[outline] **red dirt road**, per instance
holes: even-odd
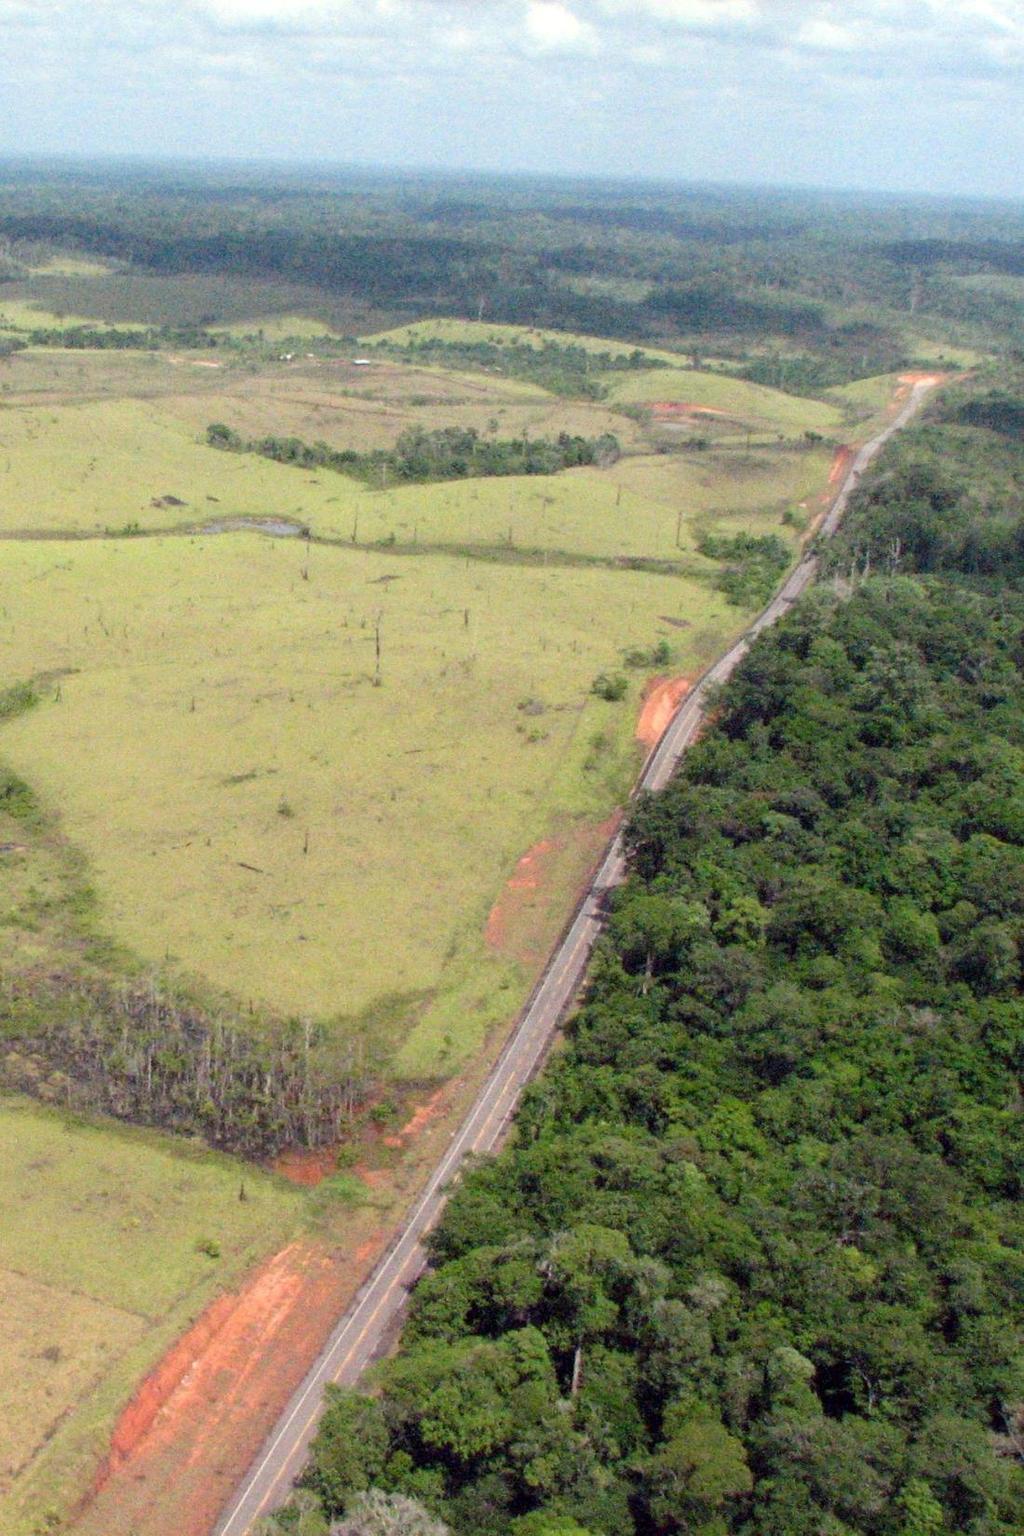
[[[73,1529],[82,1536],[126,1536],[155,1529],[153,1513],[161,1509],[168,1513],[163,1527],[179,1536],[207,1536],[223,1503],[246,1470],[286,1402],[317,1355],[335,1319],[382,1248],[387,1234],[382,1231],[356,1251],[343,1256],[312,1242],[295,1242],[262,1265],[237,1292],[215,1300],[144,1381],[117,1421],[110,1452],[78,1513]]]

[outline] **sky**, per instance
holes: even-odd
[[[859,188],[1024,197],[1024,0],[0,0],[0,155],[62,154],[287,161]]]

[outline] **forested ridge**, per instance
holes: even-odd
[[[282,1524],[311,1533],[375,1488],[417,1500],[460,1536],[622,1536],[684,1531],[705,1536],[1010,1536],[1024,1528],[1024,1269],[1021,958],[1024,935],[1024,597],[1019,590],[1021,448],[1000,427],[964,425],[963,405],[989,398],[980,380],[889,451],[854,506],[836,556],[837,583],[820,587],[759,641],[722,696],[715,722],[669,789],[638,804],[627,830],[633,874],[616,896],[584,1005],[569,1026],[567,1044],[526,1097],[510,1148],[463,1179],[432,1242],[434,1266],[416,1290],[401,1350],[367,1394],[335,1394],[305,1479],[322,1514],[295,1506]],[[939,561],[912,553],[927,501],[945,554]],[[1006,554],[982,572],[962,536],[973,527]]]

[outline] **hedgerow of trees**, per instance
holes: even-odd
[[[207,430],[207,444],[226,451],[253,453],[305,469],[327,468],[373,484],[416,483],[487,476],[552,474],[584,465],[610,465],[619,457],[620,445],[612,433],[590,438],[563,432],[556,439],[530,438],[501,439],[485,437],[474,428],[408,429],[400,435],[393,449],[360,453],[354,450],[336,450],[322,442],[309,444],[297,438],[268,437],[246,440],[224,423],[212,423]]]

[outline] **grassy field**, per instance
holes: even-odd
[[[618,667],[622,648],[670,635],[680,671],[702,663],[740,615],[699,580],[602,569],[507,565],[432,556],[404,558],[239,534],[189,539],[14,544],[6,553],[11,589],[0,627],[13,676],[68,669],[59,693],[3,729],[3,753],[61,815],[68,835],[88,856],[112,931],[147,961],[183,968],[286,1011],[329,1016],[364,1010],[384,991],[430,996],[473,949],[505,869],[558,816],[600,817],[622,793],[634,762],[630,731],[638,684],[624,704],[610,706],[587,692],[596,673]],[[453,1056],[475,1047],[480,1032],[470,1017]],[[374,635],[379,620],[382,640],[381,686],[374,687]],[[386,923],[389,965],[382,989],[379,943]]]
[[[604,353],[614,356],[627,356],[637,349],[635,345],[583,334],[516,325],[447,318],[432,318],[363,336],[365,342],[390,342],[397,346],[426,341],[461,343],[495,343],[501,345],[515,343],[541,348],[547,341],[560,345],[576,345],[594,353]],[[644,346],[640,349],[648,356],[661,359],[672,364],[680,364],[680,354]]]
[[[31,265],[29,269],[31,275],[37,277],[52,277],[56,276],[80,278],[94,278],[108,276],[114,270],[109,263],[100,259],[64,252],[52,255],[43,261]]]
[[[789,435],[810,430],[829,436],[842,430],[843,416],[840,410],[826,402],[787,395],[779,391],[723,374],[686,369],[655,369],[607,375],[611,398],[617,403],[684,402],[720,411],[739,422]]]
[[[89,324],[104,322],[121,327],[134,323],[149,326],[208,325],[217,329],[240,325],[240,334],[251,334],[278,323],[280,315],[319,322],[337,334],[354,335],[394,323],[394,313],[349,296],[335,296],[306,283],[221,274],[158,275],[139,272],[105,272],[73,270],[62,261],[59,268],[4,284],[1,310],[17,302],[57,315],[85,317]]]
[[[111,1126],[93,1126],[18,1099],[0,1097],[0,1300],[5,1324],[0,1334],[0,1420],[5,1426],[0,1474],[0,1528],[11,1534],[43,1529],[51,1499],[58,1508],[90,1473],[106,1444],[114,1412],[138,1378],[213,1296],[231,1286],[254,1261],[289,1239],[303,1221],[307,1199],[283,1181],[212,1154],[189,1151],[160,1136]],[[238,1199],[243,1178],[247,1199]]]
[[[745,619],[714,590],[715,567],[695,547],[704,529],[780,533],[793,549],[826,484],[831,450],[799,439],[882,403],[885,387],[840,406],[800,400],[719,375],[667,369],[610,377],[634,398],[697,399],[731,413],[728,432],[701,453],[681,452],[607,406],[557,399],[530,383],[384,362],[366,370],[319,358],[257,364],[184,352],[147,355],[27,351],[0,365],[0,522],[9,576],[0,621],[9,679],[61,675],[37,709],[4,727],[0,749],[38,792],[98,892],[90,922],[158,971],[286,1012],[326,1018],[381,1017],[399,1075],[419,1078],[453,1069],[514,1006],[528,977],[483,941],[485,917],[521,851],[556,827],[573,839],[621,800],[640,757],[631,732],[645,672],[633,671],[626,700],[611,706],[589,692],[596,673],[619,670],[625,649],[668,641],[675,672],[699,670]],[[382,489],[205,446],[205,426],[222,419],[248,437],[274,431],[361,449],[391,443],[406,426],[468,425],[503,436],[616,431],[627,452],[608,470]],[[1,951],[18,964],[38,964],[67,938],[49,921],[11,923]],[[53,840],[23,865],[14,909],[31,911],[27,890],[74,883]],[[309,528],[317,542],[267,537],[247,528],[261,518]],[[585,865],[564,863],[565,899]],[[388,970],[381,976],[380,938],[388,932]],[[662,571],[629,568],[637,561],[669,563]]]
[[[258,337],[268,342],[281,342],[293,339],[315,339],[338,336],[338,332],[325,322],[306,314],[292,313],[258,316],[236,321],[224,326],[216,326],[217,331],[236,338]]]
[[[557,821],[603,816],[624,792],[637,759],[630,728],[643,674],[620,707],[588,694],[595,673],[617,668],[624,648],[669,639],[677,671],[699,668],[744,618],[713,591],[714,568],[695,548],[703,529],[782,533],[793,547],[827,479],[830,450],[800,442],[803,431],[826,431],[882,405],[888,382],[835,405],[798,399],[724,376],[675,368],[608,376],[620,400],[690,400],[730,414],[705,453],[674,452],[671,435],[598,404],[554,398],[532,383],[382,361],[367,369],[319,357],[261,363],[197,353],[77,353],[31,350],[0,364],[0,532],[8,535],[9,598],[0,615],[11,679],[62,671],[61,697],[4,729],[3,748],[42,795],[93,872],[110,932],[144,959],[286,1011],[341,1017],[373,1008],[385,993],[409,998],[400,1069],[420,1073],[463,1059],[507,1000],[507,964],[482,948],[482,921],[516,855]],[[221,419],[248,437],[273,432],[362,449],[390,444],[405,427],[457,424],[502,436],[617,432],[626,454],[609,470],[383,489],[206,447],[205,427]],[[261,518],[307,527],[322,544],[267,539],[243,528]],[[383,922],[395,937],[383,983],[376,949]],[[383,686],[373,687],[373,634],[381,620]],[[622,568],[636,560],[672,562],[674,575]],[[452,322],[433,334],[474,335],[468,323]],[[464,1018],[439,1032],[457,997]],[[26,954],[46,946],[29,933]]]
[[[715,568],[695,548],[703,529],[781,533],[793,546],[828,476],[826,447],[716,443],[704,453],[653,452],[644,425],[596,405],[553,398],[533,384],[384,362],[368,370],[307,358],[255,368],[198,354],[80,354],[28,351],[5,365],[0,423],[0,532],[8,534],[9,599],[0,613],[10,678],[67,674],[39,708],[4,729],[2,747],[82,854],[99,896],[93,922],[149,965],[282,1011],[339,1019],[379,1011],[391,1030],[396,1072],[415,1078],[453,1069],[514,1006],[526,978],[483,942],[485,916],[520,852],[541,836],[601,819],[624,795],[639,757],[631,732],[644,673],[633,673],[628,699],[610,706],[588,692],[595,674],[618,669],[625,648],[668,640],[677,672],[698,670],[744,619],[711,586]],[[218,453],[202,440],[210,420],[224,420],[248,437],[274,431],[361,449],[391,443],[406,426],[466,425],[504,436],[616,431],[628,452],[611,469],[376,490],[327,470],[310,474],[251,455]],[[795,427],[820,421],[826,407],[712,376],[663,370],[616,381],[709,389],[735,409],[752,404]],[[39,963],[62,937],[49,922],[10,925],[4,951],[23,964]],[[324,543],[266,538],[241,526],[256,518],[306,526]],[[40,889],[60,876],[55,848],[38,850],[22,883]],[[636,560],[672,562],[674,575],[622,568]],[[374,633],[381,622],[381,687],[374,687]],[[382,979],[378,947],[383,926],[389,933],[388,973]],[[566,901],[582,855],[562,870]],[[185,537],[130,538],[180,528]]]
[[[6,292],[0,295],[0,331],[19,332],[42,328],[68,328],[78,326],[90,326],[104,328],[108,323],[85,314],[47,307],[42,298],[38,300],[30,297],[11,297]],[[125,322],[118,328],[127,329],[143,329],[138,323]]]

